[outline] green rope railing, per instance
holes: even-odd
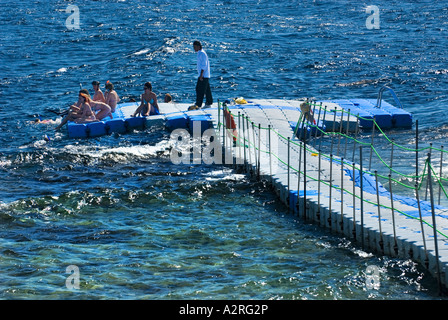
[[[228,135],[233,138],[236,138],[240,146],[252,148],[261,152],[272,155],[283,165],[313,181],[318,182],[318,179],[305,173],[302,171],[290,165],[285,161],[281,159],[278,155],[267,150],[259,150],[257,146],[244,136],[242,139],[241,135],[235,136],[232,129],[227,128],[225,123],[223,123],[218,118],[218,129],[223,125],[226,130]],[[422,171],[422,174],[415,176],[403,174],[393,169],[384,161],[374,147],[373,150],[382,163],[392,172],[394,172],[404,177],[412,179],[417,178],[417,182],[419,180],[417,191],[415,185],[412,189],[418,192],[423,184],[423,179],[428,176],[426,172],[429,165],[431,171],[436,179],[440,189],[448,199],[448,194],[442,184],[442,181],[448,181],[448,179],[438,176],[428,159],[425,161],[425,165]],[[418,218],[408,214],[394,207],[394,211],[395,211],[407,217],[408,218],[420,221],[433,229],[432,225],[423,219]],[[337,186],[331,185],[332,188],[341,192],[344,192],[360,200],[362,198],[358,195],[354,194],[349,190]],[[307,144],[300,145],[295,141],[289,139],[289,143],[305,149],[307,152],[316,153],[316,150],[309,148]],[[253,127],[256,123],[247,116],[242,114],[237,115],[233,114],[226,106],[222,106],[227,108],[227,110],[232,116],[241,118],[250,122]],[[288,138],[279,133],[275,128],[270,128],[254,126],[262,130],[270,130],[283,140],[288,140]],[[388,179],[407,188],[412,188],[396,179],[377,174],[377,177]],[[379,204],[369,200],[363,199],[364,202],[379,206],[386,209],[392,210],[392,207],[383,204]],[[424,151],[429,149],[432,147],[427,147],[420,149],[413,149],[404,147],[401,149],[408,151]],[[371,173],[359,167],[356,167],[354,161],[351,168],[370,175]],[[382,131],[374,120],[372,120],[384,137],[388,136]],[[342,160],[343,159],[333,158],[333,161],[340,162],[340,165],[344,165]],[[329,160],[332,157],[320,152],[320,155]],[[438,234],[442,235],[443,237],[448,238],[448,236],[439,230],[436,230]],[[322,180],[319,182],[329,187],[330,187],[330,183]],[[434,150],[444,152],[448,152],[442,149],[432,148]],[[316,126],[316,128],[326,135],[326,133]],[[350,138],[352,137],[342,134],[344,137]],[[314,124],[309,123],[306,125],[314,126]],[[399,145],[388,139],[392,143],[398,146]],[[340,134],[342,133],[337,132],[333,134]],[[344,110],[339,110],[342,112],[347,112]],[[239,141],[243,139],[243,144]],[[345,165],[349,165],[346,161]],[[365,145],[371,145],[366,143],[365,143]]]

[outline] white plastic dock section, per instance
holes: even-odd
[[[290,123],[296,123],[301,116],[300,105],[303,101],[285,100],[260,100],[252,99],[249,104],[228,106],[235,120],[237,134],[240,139],[245,138],[245,142],[233,143],[233,138],[228,134],[223,142],[223,128],[217,124],[224,122],[222,109],[219,113],[216,103],[211,108],[185,112],[189,105],[172,103],[159,105],[163,115],[147,118],[147,127],[163,123],[166,116],[177,112],[187,114],[206,114],[210,115],[218,136],[228,155],[236,163],[244,163],[256,175],[272,183],[281,201],[290,209],[291,213],[307,221],[311,221],[353,240],[367,250],[388,256],[414,260],[420,263],[446,287],[448,283],[448,239],[440,234],[436,235],[439,254],[438,260],[435,254],[434,232],[431,211],[427,206],[421,209],[424,222],[414,217],[417,210],[417,201],[412,205],[399,200],[392,201],[389,196],[374,194],[363,191],[353,178],[354,166],[359,173],[359,165],[344,161],[341,166],[341,159],[318,153],[309,143],[304,149],[301,143],[295,136]],[[448,228],[448,210],[437,209],[435,213],[437,230],[445,232]],[[257,127],[247,131],[248,118]],[[333,121],[333,115],[327,115],[325,121]],[[244,152],[243,145],[249,146]],[[290,139],[288,156],[288,136]],[[272,140],[269,145],[269,134]],[[258,125],[263,129],[258,131]],[[267,126],[271,127],[270,133]]]

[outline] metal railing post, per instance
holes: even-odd
[[[439,255],[438,245],[437,234],[437,230],[435,212],[433,193],[432,183],[431,168],[431,153],[428,153],[428,166],[427,164],[428,170],[428,175],[430,194],[431,209],[433,226],[434,243],[436,262],[436,270],[439,288],[439,295],[442,291],[441,274],[440,270]]]

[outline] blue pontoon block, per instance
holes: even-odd
[[[381,103],[381,109],[382,109],[392,114],[392,123],[394,128],[401,128],[408,129],[412,127],[412,120],[413,122],[412,114],[408,112],[401,108],[396,107],[384,100],[382,100]],[[376,99],[368,99],[366,100],[375,105],[376,105],[377,101]]]
[[[191,134],[193,134],[194,128],[194,123],[199,123],[201,132],[200,130],[201,136],[204,132],[204,131],[210,128],[213,128],[213,125],[212,120],[210,116],[205,114],[203,115],[193,115],[189,116],[188,121],[188,127]]]
[[[114,119],[107,121],[106,126],[107,132],[108,134],[115,133],[126,133],[127,131],[125,121],[124,119]]]
[[[350,110],[350,114],[354,115],[355,116],[359,116],[358,120],[359,124],[360,127],[364,129],[369,129],[373,128],[373,124],[374,116],[367,110],[360,108],[359,105],[356,105],[351,102],[350,101],[345,99],[346,100],[331,100],[330,102],[336,103],[337,104],[346,111]]]
[[[168,114],[166,117],[166,128],[171,131],[180,128],[184,129],[188,129],[188,120],[187,116],[183,113],[175,113],[173,114]]]
[[[385,110],[378,108],[372,103],[365,99],[351,99],[350,102],[351,102],[357,107],[368,112],[374,117],[376,122],[381,129],[390,129],[393,127],[392,118],[392,114],[389,112]]]
[[[88,136],[87,132],[87,128],[86,124],[77,124],[73,122],[69,122],[67,125],[68,135],[70,138],[87,138]]]
[[[145,125],[146,121],[146,117],[133,117],[125,119],[125,125],[128,130],[135,129],[143,129]]]
[[[102,136],[107,134],[106,126],[105,122],[101,121],[97,122],[94,122],[86,124],[87,130],[87,136],[90,137],[95,137]]]
[[[297,208],[298,192],[295,190],[290,190],[289,193],[289,208],[294,212],[292,213],[297,214]]]

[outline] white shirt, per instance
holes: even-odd
[[[201,74],[201,70],[204,70],[203,75],[204,78],[210,78],[210,66],[208,57],[206,53],[203,49],[202,49],[197,52],[197,64],[198,76],[199,78]]]

